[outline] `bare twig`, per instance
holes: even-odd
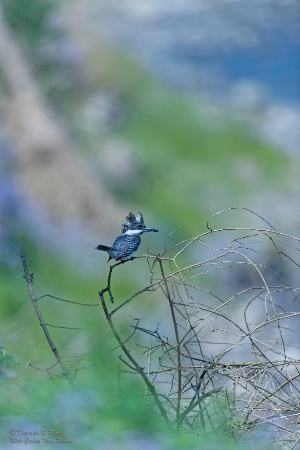
[[[152,400],[169,431],[214,434],[223,431],[234,438],[249,436],[255,441],[256,425],[265,424],[266,439],[284,450],[296,448],[300,441],[300,369],[299,348],[297,344],[300,314],[296,307],[300,296],[300,287],[295,285],[300,265],[300,239],[278,231],[260,216],[247,209],[230,208],[213,215],[207,222],[207,231],[193,238],[182,241],[165,250],[163,255],[148,255],[136,257],[147,259],[148,281],[129,295],[113,299],[113,277],[126,261],[110,265],[106,287],[99,291],[100,302],[108,324],[121,353],[119,359],[125,366],[121,372],[140,377],[145,384],[145,398]],[[265,227],[232,227],[214,228],[211,223],[224,212],[243,211],[248,214],[254,214],[255,220],[262,220]],[[25,276],[32,302],[53,352],[57,352],[51,340],[47,327],[38,309],[23,249],[21,253]],[[139,318],[138,309],[143,303],[138,302],[133,310],[134,299],[148,298],[150,292],[153,302],[148,318]],[[118,329],[117,322],[130,331],[124,338]],[[63,362],[57,353],[56,364]],[[61,366],[66,377],[68,372]],[[189,263],[191,255],[195,262]],[[115,300],[117,304],[109,307]]]
[[[73,388],[74,382],[61,357],[51,337],[46,324],[43,318],[36,299],[33,289],[33,274],[29,274],[24,249],[22,244],[21,246],[21,251],[20,256],[22,261],[24,273],[24,277],[27,283],[29,293],[32,303],[40,324],[43,330],[51,349],[54,354],[58,364],[59,364],[65,377],[66,377],[69,383]]]
[[[179,419],[181,402],[182,386],[182,379],[181,360],[181,356],[180,341],[178,329],[178,323],[176,318],[175,313],[173,302],[170,293],[168,285],[166,280],[162,262],[161,258],[158,258],[160,269],[165,290],[165,294],[168,300],[171,313],[173,327],[174,329],[176,341],[177,361],[178,385],[177,399],[176,412],[176,421],[179,428],[181,423]]]
[[[143,256],[153,259],[153,264],[148,264],[150,283],[138,290],[126,299],[118,299],[118,306],[108,313],[104,295],[107,291],[112,298],[111,283],[114,265],[110,270],[107,287],[99,292],[103,308],[111,330],[128,360],[120,359],[130,368],[130,372],[141,376],[147,387],[146,391],[158,406],[163,418],[169,422],[168,429],[189,431],[196,433],[203,431],[215,433],[222,429],[233,437],[253,433],[257,424],[266,423],[276,431],[276,444],[289,442],[292,449],[300,440],[300,414],[296,413],[300,403],[300,363],[297,349],[289,338],[291,331],[291,320],[298,324],[300,312],[291,309],[299,297],[300,287],[291,286],[284,273],[278,273],[276,264],[288,263],[296,269],[300,266],[298,259],[300,255],[300,239],[278,231],[260,216],[247,209],[231,208],[212,216],[207,223],[208,230],[195,238],[185,240],[165,250],[162,256]],[[130,336],[123,340],[111,320],[113,315],[121,315],[136,297],[145,295],[149,292],[158,299],[162,292],[169,302],[169,323],[163,336],[159,330],[147,327],[138,319]],[[263,221],[268,227],[234,227],[212,228],[212,220],[219,214],[238,210],[253,214],[258,219]],[[191,264],[181,264],[188,259],[187,252],[196,245],[205,252],[205,257]],[[272,260],[272,266],[262,261],[268,242],[272,247],[270,251],[278,255],[278,263]],[[150,376],[155,384],[155,393],[148,389]],[[135,346],[130,345],[134,336],[141,339]],[[225,239],[228,234],[231,238],[217,247],[218,240]],[[221,284],[212,278],[215,272],[220,276]],[[158,262],[159,272],[154,272]],[[146,374],[143,365],[148,366]]]
[[[108,286],[100,291],[99,290],[99,294],[101,301],[102,307],[111,330],[115,338],[126,356],[131,363],[136,372],[141,376],[153,398],[168,429],[171,431],[172,429],[171,423],[166,411],[161,402],[157,394],[154,386],[150,382],[142,367],[138,363],[132,356],[116,330],[111,318],[111,315],[108,311],[105,300],[104,296],[105,292],[108,292],[110,296],[110,283]]]

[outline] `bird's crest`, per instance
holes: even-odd
[[[139,212],[136,216],[131,212],[130,212],[127,217],[126,217],[122,226],[122,233],[124,233],[129,230],[136,230],[146,228],[144,222],[142,214]]]

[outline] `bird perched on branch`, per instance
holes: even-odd
[[[108,253],[109,257],[108,262],[110,259],[114,259],[117,261],[124,261],[132,258],[133,253],[139,248],[141,241],[140,237],[143,233],[148,232],[158,232],[158,229],[150,228],[146,227],[143,218],[142,214],[140,212],[135,216],[131,211],[126,218],[122,226],[122,235],[118,236],[111,247],[103,245],[99,245],[95,248],[98,250],[105,251]]]

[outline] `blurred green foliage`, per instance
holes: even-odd
[[[147,208],[166,231],[184,224],[184,229],[176,234],[176,240],[197,234],[203,230],[208,216],[217,210],[230,206],[244,206],[245,199],[253,200],[263,190],[289,189],[286,180],[290,164],[289,159],[252,136],[240,125],[223,117],[221,113],[214,114],[182,95],[171,93],[128,58],[104,48],[94,49],[77,71],[52,59],[40,49],[43,43],[59,37],[58,30],[49,26],[49,18],[59,3],[54,0],[3,0],[4,12],[13,30],[27,50],[42,87],[47,74],[47,95],[59,110],[87,155],[92,161],[105,139],[116,138],[132,144],[138,169],[136,181],[124,190],[114,186],[115,194],[122,202]],[[78,371],[76,390],[72,393],[64,380],[54,379],[53,383],[46,373],[27,365],[31,361],[34,366],[45,369],[53,363],[52,356],[33,311],[22,275],[21,265],[0,273],[0,299],[2,306],[2,337],[5,349],[0,352],[0,365],[7,366],[18,360],[21,366],[13,368],[18,375],[0,381],[1,415],[7,430],[22,418],[42,428],[65,429],[68,438],[74,437],[74,448],[89,448],[91,442],[115,440],[122,444],[124,433],[142,432],[164,442],[166,448],[205,449],[206,437],[187,435],[180,437],[178,445],[175,437],[157,437],[162,431],[161,419],[144,404],[144,388],[138,380],[124,376],[121,391],[118,385],[118,352],[109,353],[115,345],[99,308],[84,311],[78,306],[69,306],[48,298],[42,305],[47,322],[60,325],[77,324],[78,328],[93,330],[82,337],[82,331],[50,329],[60,350],[65,356],[89,352],[89,362],[83,370]],[[89,277],[68,261],[59,258],[34,244],[34,240],[26,230],[21,238],[27,242],[29,267],[36,275],[35,287],[38,295],[49,294],[77,301],[99,302],[97,292],[102,282],[94,276]],[[100,92],[107,85],[126,105],[126,116],[121,126],[113,127],[104,133],[100,128],[89,134],[81,128],[81,110],[87,96]],[[212,448],[233,450],[237,446],[227,437]],[[125,275],[115,287],[116,295],[127,290]],[[59,73],[62,83],[55,84],[49,75]],[[85,436],[90,436],[88,443],[81,439]]]
[[[15,370],[17,366],[17,362],[13,355],[6,350],[4,347],[0,348],[0,379],[9,377],[13,375]]]
[[[62,58],[58,49],[64,48],[66,35],[60,24],[56,22],[57,14],[57,9],[61,4],[56,0],[4,0],[2,5],[4,14],[15,36],[18,38],[23,50],[26,54],[28,58],[29,65],[33,71],[35,77],[38,81],[41,89],[51,102],[57,113],[63,116],[68,105],[75,101],[82,98],[82,80],[77,70],[63,56]]]
[[[10,26],[16,34],[19,37],[29,45],[33,50],[37,44],[38,45],[40,40],[49,37],[54,37],[48,24],[48,19],[51,12],[53,12],[57,4],[57,0],[2,0],[2,6],[4,14]]]

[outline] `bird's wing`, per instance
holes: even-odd
[[[118,259],[125,258],[129,257],[130,256],[137,250],[139,246],[141,241],[140,237],[135,235],[133,236],[121,235],[116,238],[113,245],[113,250],[117,251],[117,255]]]

